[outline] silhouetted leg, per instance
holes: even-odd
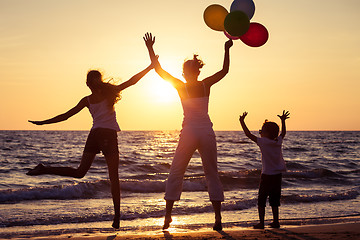
[[[215,214],[215,223],[213,227],[213,230],[220,231],[222,230],[221,213],[221,201],[211,201],[212,203]]]
[[[265,213],[265,207],[259,206],[258,207],[258,211],[260,222],[261,223],[259,223],[253,227],[255,228],[253,229],[264,229],[264,225]]]
[[[118,171],[119,159],[119,154],[117,153],[115,154],[110,154],[105,156],[106,162],[107,162],[109,175],[111,186],[111,190],[113,201],[114,207],[114,211],[115,213],[113,222],[112,226],[117,229],[120,227],[120,184]]]
[[[224,197],[223,188],[218,172],[217,161],[217,149],[215,135],[208,133],[201,136],[201,140],[198,150],[200,154],[205,175],[206,179],[207,185],[210,201],[224,201]]]
[[[217,160],[217,150],[215,134],[212,129],[201,129],[198,135],[201,135],[199,147],[198,149],[200,154],[205,175],[208,189],[210,201],[211,201],[214,209],[215,215],[215,223],[213,229],[218,231],[222,230],[221,215],[221,203],[224,199],[223,187],[218,173]]]
[[[88,152],[84,152],[79,166],[78,168],[66,167],[59,167],[45,166],[40,163],[33,169],[28,172],[27,175],[39,175],[48,174],[62,176],[67,176],[77,178],[81,178],[85,176],[91,165],[94,159],[96,154]]]
[[[278,228],[280,227],[279,220],[279,207],[277,206],[272,206],[273,220],[273,222],[269,224],[270,226],[270,227],[274,228]]]
[[[172,221],[171,213],[172,213],[173,206],[175,201],[171,200],[166,200],[166,210],[164,224],[163,228],[164,230],[169,228],[169,226]]]
[[[185,130],[183,129],[181,133],[180,138],[172,163],[170,170],[169,176],[166,182],[166,191],[165,195],[166,205],[166,212],[163,229],[167,229],[172,220],[171,215],[174,202],[180,199],[181,194],[183,186],[183,178],[189,162],[192,156],[196,149],[196,145],[197,141],[196,137],[191,130]]]
[[[278,228],[280,227],[279,220],[279,210],[281,194],[281,190],[282,174],[272,175],[273,188],[269,195],[269,201],[272,208],[273,218],[273,222],[269,224],[271,228]]]
[[[182,130],[177,148],[176,149],[174,157],[171,164],[169,176],[166,182],[165,200],[172,200],[176,201],[180,199],[181,194],[183,187],[183,178],[188,165],[191,158],[197,147],[196,145],[197,143],[196,137],[191,130]]]

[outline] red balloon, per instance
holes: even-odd
[[[262,24],[254,22],[250,23],[249,29],[246,33],[241,36],[240,35],[240,40],[246,44],[247,45],[253,47],[259,47],[263,45],[267,42],[269,35],[268,31],[267,30]]]

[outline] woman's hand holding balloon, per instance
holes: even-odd
[[[233,42],[230,38],[229,40],[225,42],[225,50],[226,50],[230,49],[233,45]]]

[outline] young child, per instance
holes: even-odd
[[[279,136],[279,126],[273,122],[265,121],[260,131],[261,139],[252,134],[247,127],[244,120],[248,113],[244,112],[239,119],[245,135],[257,144],[260,148],[262,156],[261,160],[262,162],[262,170],[260,183],[258,197],[258,210],[260,222],[253,227],[256,229],[264,229],[265,210],[267,197],[269,196],[269,203],[272,208],[273,218],[273,222],[269,224],[271,228],[280,228],[279,219],[279,211],[281,191],[282,172],[286,171],[285,163],[282,154],[282,143],[286,133],[286,129],[285,120],[289,118],[289,112],[284,110],[282,115],[277,116],[281,119],[282,127],[281,133]]]
[[[26,174],[32,176],[37,175],[48,174],[78,178],[83,178],[91,166],[96,154],[101,152],[104,154],[108,168],[112,195],[115,213],[112,226],[115,228],[120,228],[120,189],[118,172],[119,158],[118,144],[117,137],[117,133],[120,129],[116,119],[116,115],[114,105],[120,98],[120,92],[125,89],[135,84],[147,73],[153,68],[151,63],[147,68],[135,75],[127,81],[119,85],[114,85],[109,83],[103,82],[102,75],[99,71],[95,70],[88,71],[86,83],[92,92],[91,95],[83,97],[77,105],[68,111],[55,117],[42,121],[28,121],[37,125],[51,124],[64,121],[76,114],[86,107],[89,109],[93,119],[93,125],[87,139],[80,164],[77,168],[67,167],[61,167],[45,166],[41,163],[31,170]]]

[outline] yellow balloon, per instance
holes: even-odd
[[[207,26],[212,29],[218,31],[225,31],[224,24],[225,17],[227,16],[228,12],[223,6],[216,4],[214,4],[209,6],[205,9],[203,17],[204,17],[204,20]]]

